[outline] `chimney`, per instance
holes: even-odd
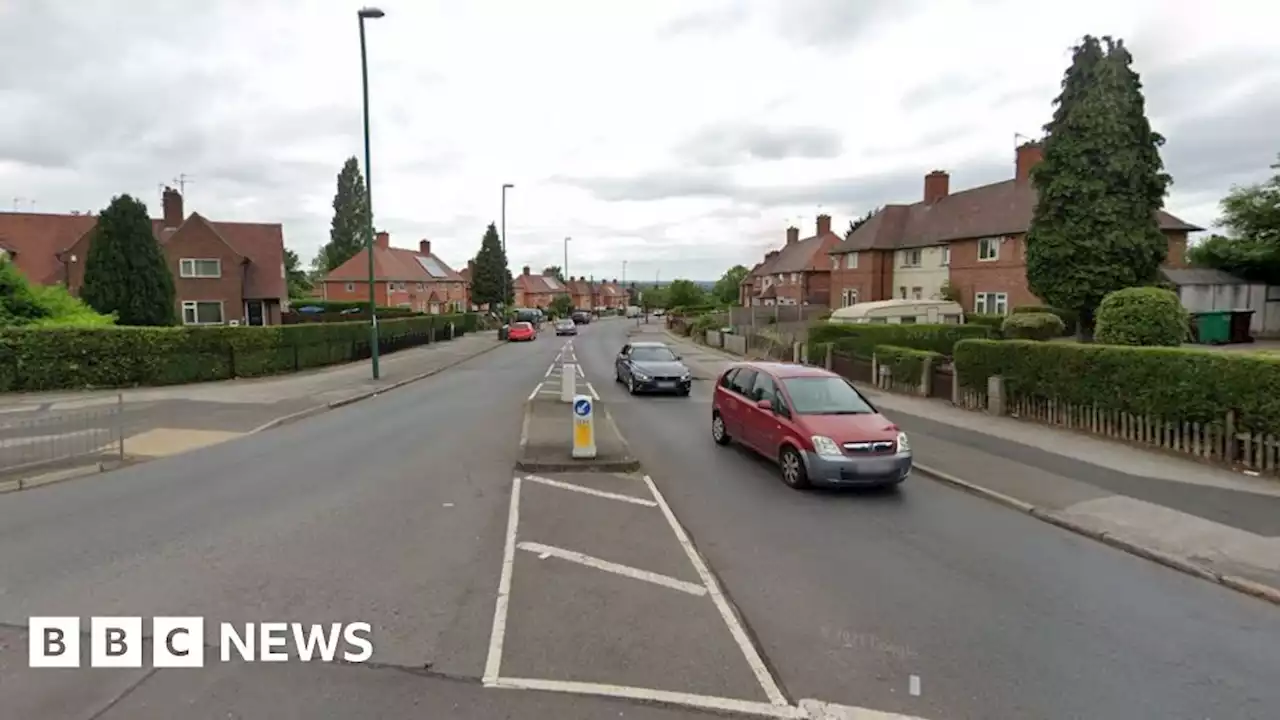
[[[162,198],[163,220],[163,226],[167,229],[175,229],[181,226],[184,219],[183,199],[180,193],[171,187],[165,187]]]
[[[523,271],[522,275],[529,276],[531,272],[530,266],[523,266],[522,271]]]
[[[795,227],[788,227],[786,233],[786,243],[789,245],[798,241],[799,237],[799,229]]]
[[[389,248],[389,233],[383,231],[376,233],[375,240],[375,246],[381,248]]]
[[[825,235],[831,233],[831,217],[826,214],[822,214],[817,217],[816,227],[818,236]]]
[[[431,256],[431,242],[427,239],[421,239],[420,242],[420,254],[426,256]]]
[[[949,194],[949,175],[946,171],[936,170],[925,176],[924,183],[924,203],[931,205],[944,198]]]
[[[1015,177],[1018,183],[1029,182],[1031,170],[1043,160],[1043,146],[1037,142],[1028,142],[1018,147],[1016,153]]]
[[[474,273],[475,261],[473,260],[468,260],[467,267],[468,267],[469,275],[474,278]]]

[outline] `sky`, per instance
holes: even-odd
[[[837,229],[878,205],[919,201],[928,171],[948,170],[953,191],[1012,177],[1017,136],[1037,136],[1047,121],[1074,43],[1085,34],[1123,38],[1135,58],[1153,127],[1168,139],[1161,153],[1174,182],[1165,207],[1185,220],[1210,228],[1218,217],[1218,201],[1232,186],[1265,180],[1280,148],[1280,5],[1262,2],[1166,0],[1019,0],[381,0],[385,17],[367,23],[374,222],[396,246],[415,247],[426,237],[442,260],[458,269],[475,255],[487,224],[501,221],[503,183],[507,183],[505,236],[512,272],[568,263],[568,274],[629,280],[716,279],[733,264],[751,265],[783,242],[788,224],[812,236],[817,214],[830,213]],[[328,238],[337,173],[347,156],[364,156],[358,4],[320,0],[0,0],[0,211],[100,211],[118,193],[140,196],[158,216],[161,185],[187,176],[185,208],[215,220],[282,222],[287,246],[308,261]]]

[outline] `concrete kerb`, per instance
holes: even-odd
[[[1051,511],[962,479],[950,474],[925,465],[915,464],[913,469],[928,477],[1027,514],[1047,523],[1105,544],[1133,555],[1280,606],[1280,589],[1238,576],[1218,573],[1184,559],[1084,525]]]
[[[0,494],[27,490],[80,478],[113,470],[130,463],[129,459],[123,462],[118,461],[104,461],[62,469],[33,476],[0,482]]]

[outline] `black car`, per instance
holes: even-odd
[[[653,391],[670,392],[685,396],[690,394],[692,377],[689,368],[682,363],[680,357],[664,344],[656,342],[635,342],[623,346],[615,361],[615,378],[617,382],[625,384],[630,394]]]
[[[591,320],[591,314],[583,311],[576,311],[571,314],[572,321],[577,324],[588,324]]]
[[[567,319],[561,319],[556,322],[555,327],[555,333],[557,336],[568,335],[572,335],[576,336],[577,332],[576,325],[573,320]]]

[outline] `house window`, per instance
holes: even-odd
[[[899,295],[900,299],[907,299],[907,287],[903,286],[900,286],[899,291]]]
[[[950,266],[950,258],[951,254],[950,249],[950,245],[946,246],[943,246],[941,256],[941,266]]]
[[[182,258],[180,262],[180,277],[185,278],[221,278],[221,261],[217,259],[200,259]]]
[[[922,287],[912,287],[912,299],[917,300],[922,300]]]
[[[348,292],[354,292],[354,283],[346,283],[345,286],[345,291]]]
[[[845,269],[856,269],[858,266],[858,252],[853,252],[845,254]]]
[[[845,307],[852,306],[858,302],[858,293],[857,289],[846,289],[842,291],[842,306]]]
[[[1007,293],[976,293],[975,297],[974,310],[975,314],[983,314],[1006,315],[1008,312],[1008,302]]]
[[[790,278],[791,283],[798,283],[800,279],[800,273],[792,273]]]
[[[831,258],[831,266],[834,271],[840,269],[840,255],[833,255]],[[0,257],[3,257],[3,251],[0,251]]]
[[[223,324],[224,320],[223,311],[223,303],[219,301],[184,301],[182,305],[183,317],[183,323],[187,325],[210,325]]]
[[[901,259],[902,267],[919,267],[921,263],[921,250],[917,248],[902,251]]]
[[[417,283],[416,286],[416,291],[421,292],[425,289],[422,283]]]
[[[993,261],[997,259],[999,250],[1000,238],[992,237],[979,239],[978,260],[983,261]]]

